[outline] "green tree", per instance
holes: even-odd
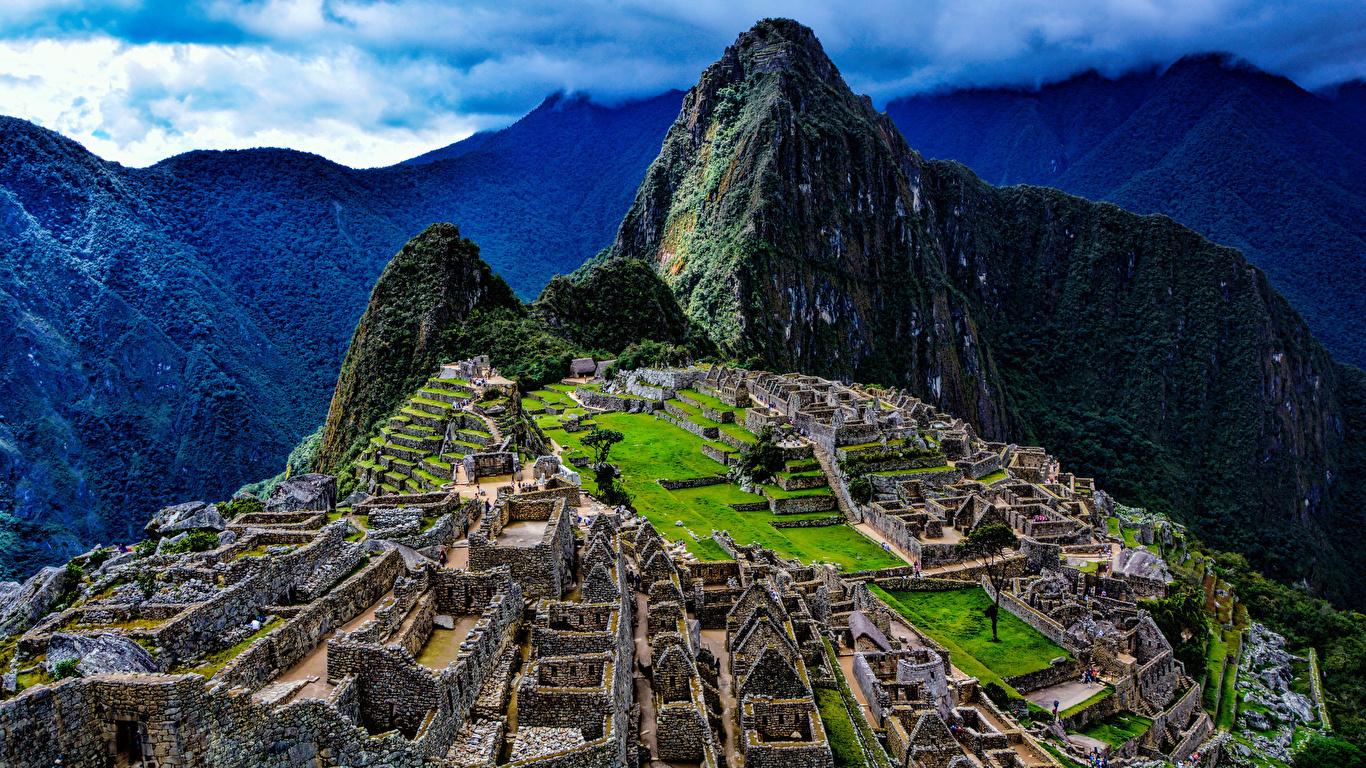
[[[1205,609],[1204,593],[1193,584],[1182,582],[1165,598],[1141,601],[1141,605],[1151,613],[1154,621],[1175,650],[1175,655],[1190,673],[1195,673],[1202,668],[1209,639],[1209,622]]]
[[[1343,739],[1326,736],[1315,736],[1309,741],[1294,755],[1293,762],[1295,768],[1321,768],[1325,766],[1333,766],[1337,768],[1366,768],[1366,751]]]
[[[871,478],[866,474],[857,474],[850,479],[848,483],[848,489],[850,494],[854,500],[860,503],[866,503],[870,501],[873,495],[874,489]]]
[[[785,465],[782,449],[775,443],[772,429],[766,426],[758,436],[757,441],[742,448],[739,453],[737,467],[741,475],[757,483],[762,483],[772,479],[773,475]]]
[[[992,642],[1000,642],[998,634],[998,621],[1000,606],[1000,596],[1005,580],[1004,563],[1008,553],[1018,547],[1018,538],[1010,527],[1001,523],[991,523],[977,527],[959,543],[958,548],[964,556],[982,559],[985,563],[987,575],[995,593],[993,605],[989,610],[992,628]]]
[[[623,440],[624,436],[620,431],[595,428],[580,442],[594,451],[595,465],[602,465],[607,463],[612,447]]]

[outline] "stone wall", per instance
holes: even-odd
[[[510,567],[514,578],[529,596],[558,598],[571,577],[566,571],[571,568],[574,554],[574,538],[571,515],[563,499],[556,501],[540,499],[528,502],[511,497],[501,505],[501,511],[486,515],[478,530],[469,535],[469,565],[472,570],[481,571],[503,566]],[[547,519],[541,515],[552,506],[546,528],[539,543],[529,547],[500,546],[495,537],[501,533],[504,521]]]
[[[1033,608],[1007,590],[1000,595],[1000,606],[1073,654],[1081,655],[1082,651],[1059,623]],[[995,591],[984,578],[981,585],[989,596],[995,597]]]
[[[255,703],[249,695],[231,693],[226,686],[210,686],[198,675],[164,676],[113,675],[76,679],[28,690],[0,705],[0,764],[12,768],[49,768],[60,758],[66,766],[98,766],[108,764],[115,751],[117,723],[123,721],[138,732],[160,768],[189,768],[208,764],[218,768],[293,768],[297,766],[385,765],[394,768],[424,768],[426,757],[416,745],[396,734],[375,738],[353,724],[333,702],[307,698],[276,709]]]
[[[658,484],[666,490],[680,490],[729,483],[728,477],[721,475],[681,479],[657,479]]]
[[[828,517],[797,520],[776,520],[771,522],[772,527],[779,529],[792,528],[826,527],[843,524],[846,520],[841,516],[837,515],[833,515]]]
[[[774,497],[769,498],[769,508],[774,515],[799,514],[830,511],[836,508],[833,495],[826,494],[824,495],[800,496],[782,498]]]
[[[297,663],[319,643],[325,635],[354,618],[389,591],[403,566],[402,555],[391,549],[372,559],[366,567],[321,598],[310,604],[282,626],[254,643],[216,675],[215,679],[233,687],[241,687],[255,690]]]

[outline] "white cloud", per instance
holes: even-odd
[[[25,117],[75,137],[107,157],[141,165],[183,150],[275,144],[313,151],[351,165],[385,164],[449,143],[476,129],[507,123],[553,90],[583,90],[608,98],[653,94],[669,87],[687,87],[736,35],[763,16],[788,15],[812,26],[852,86],[882,101],[908,92],[948,85],[1036,85],[1092,68],[1111,74],[1172,60],[1189,53],[1228,51],[1310,87],[1366,75],[1366,2],[1341,0],[892,0],[835,3],[818,0],[319,0],[201,0],[9,0],[0,4],[0,112]]]
[[[387,165],[465,137],[477,129],[506,122],[510,116],[436,112],[412,94],[439,90],[450,74],[422,63],[405,66],[380,66],[364,53],[348,48],[329,54],[292,55],[261,49],[182,44],[125,45],[107,37],[87,40],[0,42],[0,69],[8,78],[0,94],[0,112],[21,116],[78,140],[101,156],[140,166],[189,150],[281,146],[314,152],[352,166]]]

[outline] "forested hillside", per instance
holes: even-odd
[[[1145,71],[1109,80],[1092,72],[1036,90],[964,90],[918,96],[889,103],[887,112],[912,145],[928,157],[961,161],[992,185],[1033,184],[1056,187],[1088,198],[1111,201],[1138,213],[1164,213],[1217,242],[1237,248],[1265,273],[1338,360],[1366,367],[1366,151],[1362,83],[1348,83],[1326,94],[1309,93],[1288,80],[1213,55],[1183,59],[1164,71]]]
[[[392,169],[354,170],[305,153],[277,150],[188,153],[140,170],[100,160],[76,143],[24,121],[0,118],[0,337],[0,499],[0,578],[27,573],[39,564],[64,559],[92,542],[128,540],[159,506],[191,498],[222,498],[244,483],[277,473],[289,448],[323,421],[340,360],[377,275],[401,244],[434,221],[454,221],[481,243],[483,256],[522,296],[534,296],[552,275],[571,271],[608,243],[679,105],[679,93],[605,107],[582,97],[554,96],[512,127],[466,140]]]

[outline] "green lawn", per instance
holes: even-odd
[[[702,440],[688,431],[646,414],[604,413],[594,415],[594,421],[603,428],[622,432],[625,440],[613,448],[610,460],[622,470],[622,480],[636,507],[666,538],[685,542],[690,552],[705,560],[727,559],[722,549],[710,539],[712,529],[727,530],[739,544],[759,543],[786,557],[796,557],[805,562],[824,561],[836,563],[851,571],[901,566],[904,562],[846,525],[780,530],[772,527],[773,516],[768,511],[738,512],[729,504],[762,501],[761,497],[745,493],[731,483],[668,492],[656,481],[661,478],[676,479],[719,475],[725,467],[701,453]],[[547,435],[565,448],[583,452],[580,441],[588,432],[568,433],[552,425],[549,418],[538,419]],[[593,491],[593,479],[584,472],[584,486]],[[699,537],[697,541],[687,534],[689,530]]]
[[[986,612],[992,602],[983,589],[975,588],[938,592],[887,591],[870,584],[871,589],[906,619],[949,650],[955,666],[987,683],[1048,668],[1052,659],[1071,656],[1068,652],[1013,615],[1002,609],[999,622],[1000,643],[991,641],[991,624]]]
[[[986,475],[978,479],[978,482],[985,484],[992,484],[1007,477],[1007,473],[1003,470],[999,470],[997,471]]]
[[[680,394],[697,403],[718,411],[735,413],[738,421],[743,422],[744,409],[731,406],[726,404],[718,398],[713,396],[701,393],[695,390],[682,390]]]
[[[1080,732],[1084,735],[1102,741],[1117,748],[1147,732],[1153,723],[1151,719],[1126,711],[1121,711],[1088,725]]]
[[[1223,638],[1223,633],[1219,631],[1213,631],[1210,636],[1205,659],[1205,676],[1202,694],[1202,705],[1212,715],[1217,715],[1223,682],[1224,662],[1228,655],[1228,647]]]
[[[686,414],[688,419],[696,424],[705,427],[719,427],[720,423],[705,417],[702,412],[701,408],[689,402],[677,399],[666,401],[681,410]]]
[[[853,723],[845,707],[841,693],[837,690],[818,688],[814,691],[820,715],[833,755],[835,768],[865,768],[867,764]]]
[[[206,678],[210,678],[236,658],[258,639],[268,634],[285,622],[283,618],[274,615],[261,628],[241,641],[228,648],[219,651],[206,657],[203,662],[192,668],[178,670],[182,672],[195,672]]]
[[[1228,661],[1221,685],[1221,693],[1218,710],[1215,717],[1216,727],[1225,730],[1231,730],[1236,720],[1239,705],[1236,687],[1241,641],[1241,632],[1229,631],[1224,638],[1228,648]]]
[[[752,433],[741,423],[723,423],[719,425],[719,430],[745,444],[752,444],[757,442],[757,437]]]

